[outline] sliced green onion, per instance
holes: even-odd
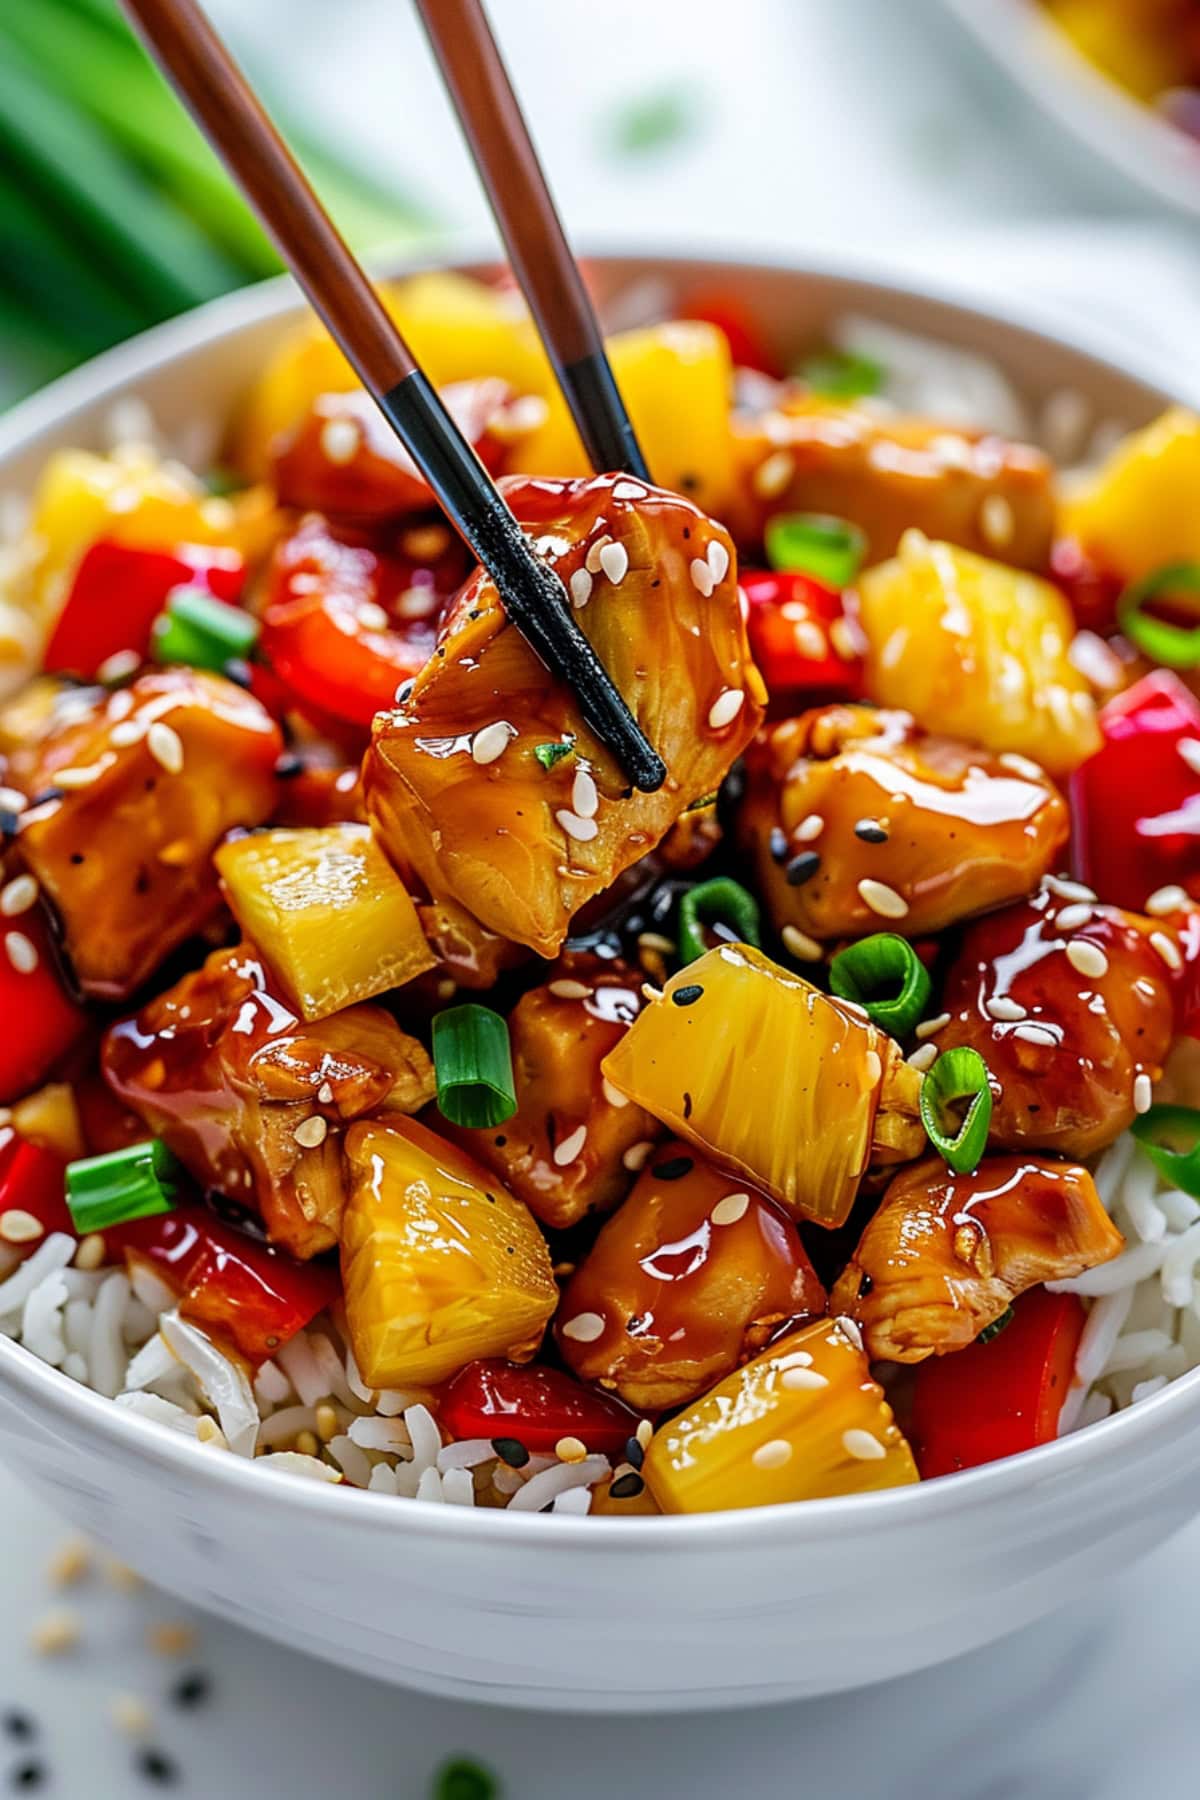
[[[957,1047],[943,1052],[924,1077],[920,1097],[920,1113],[928,1138],[951,1169],[960,1174],[970,1173],[978,1166],[985,1150],[992,1111],[992,1099],[987,1066],[977,1051],[967,1047]],[[964,1101],[969,1102],[959,1123],[952,1109]],[[946,1128],[951,1119],[958,1128],[952,1131]]]
[[[467,1003],[434,1015],[432,1037],[439,1111],[452,1123],[472,1129],[485,1129],[501,1124],[515,1113],[517,1105],[507,1021],[499,1014],[479,1004]]]
[[[686,814],[705,809],[715,804],[718,798],[718,790],[714,790],[694,800],[684,809]]]
[[[1200,1110],[1182,1105],[1156,1104],[1134,1120],[1131,1128],[1134,1136],[1160,1173],[1174,1186],[1194,1197],[1200,1198]]]
[[[156,660],[168,664],[181,664],[221,673],[230,659],[245,659],[251,654],[259,639],[261,628],[258,620],[240,608],[216,599],[199,588],[179,587],[168,597],[167,611],[156,620],[152,630],[152,643]]]
[[[470,1759],[456,1759],[442,1766],[435,1777],[433,1800],[496,1800],[498,1789],[494,1778],[485,1768]]]
[[[986,1344],[999,1335],[1014,1321],[1014,1309],[1011,1304],[999,1316],[977,1334],[976,1342],[980,1344]]]
[[[80,1235],[101,1231],[129,1221],[158,1215],[172,1210],[182,1170],[176,1159],[157,1137],[110,1153],[71,1162],[66,1168],[66,1198],[73,1222]]]
[[[874,1023],[898,1038],[904,1036],[915,1026],[928,1002],[932,985],[927,969],[908,941],[891,933],[878,933],[848,946],[831,960],[829,980],[835,996],[862,1005]]]
[[[877,395],[884,385],[885,373],[883,366],[873,359],[861,354],[830,350],[814,354],[801,364],[798,374],[812,392],[830,398],[851,399]]]
[[[846,520],[829,515],[795,513],[776,515],[768,519],[765,528],[765,545],[768,563],[777,571],[803,573],[839,590],[853,581],[861,566],[867,550],[867,537],[857,526]]]
[[[685,891],[679,903],[678,941],[681,963],[686,964],[703,955],[708,947],[701,928],[703,923],[724,924],[735,933],[738,941],[761,947],[760,911],[757,902],[745,888],[729,877],[718,877],[699,884]]]
[[[572,754],[574,747],[573,741],[541,743],[535,746],[533,754],[544,770],[550,770],[560,761]]]
[[[1200,627],[1188,627],[1173,623],[1145,610],[1147,602],[1157,597],[1200,596],[1200,563],[1180,562],[1165,566],[1127,587],[1117,602],[1117,623],[1122,633],[1139,649],[1156,662],[1175,669],[1188,669],[1200,664]],[[1187,612],[1200,611],[1200,601],[1186,607]]]

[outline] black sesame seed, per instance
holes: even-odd
[[[26,810],[30,810],[45,804],[63,799],[66,791],[59,787],[50,786],[43,790],[29,800]]]
[[[869,1273],[863,1272],[860,1277],[858,1296],[861,1299],[868,1297],[873,1290],[873,1279]]]
[[[19,828],[19,813],[3,808],[0,812],[0,836],[11,837],[17,835]]]
[[[661,1163],[652,1166],[652,1175],[658,1179],[669,1181],[680,1179],[688,1174],[694,1166],[694,1159],[685,1155],[665,1160]]]
[[[616,1499],[634,1498],[644,1491],[645,1484],[641,1475],[632,1470],[613,1481],[609,1489],[610,1497]]]
[[[821,865],[821,857],[819,852],[814,850],[800,853],[787,864],[785,875],[788,886],[795,887],[802,885],[816,875]]]
[[[178,1777],[178,1766],[161,1751],[154,1748],[147,1748],[139,1752],[135,1760],[135,1768],[144,1779],[155,1784],[166,1785],[173,1783]]]
[[[519,1440],[509,1437],[499,1437],[491,1440],[492,1447],[498,1458],[510,1467],[517,1469],[524,1467],[530,1459],[530,1452]]]
[[[13,1768],[10,1775],[10,1785],[15,1789],[28,1791],[39,1787],[45,1782],[46,1770],[44,1765],[35,1761],[28,1761]]]
[[[242,689],[248,690],[252,689],[253,679],[252,672],[249,664],[243,658],[230,658],[225,663],[222,671],[226,679]]]
[[[862,841],[874,844],[880,844],[888,842],[888,834],[885,828],[876,821],[869,819],[863,819],[856,823],[854,829],[855,835]]]
[[[70,863],[77,866],[82,864],[85,860],[85,854],[77,851],[70,853],[69,859]]]
[[[285,751],[276,760],[274,767],[274,772],[277,779],[288,780],[296,778],[304,772],[305,765],[302,758],[293,751]]]
[[[624,1449],[625,1458],[636,1470],[640,1470],[644,1461],[644,1449],[637,1436],[631,1436],[626,1442]]]
[[[202,1671],[190,1671],[182,1676],[171,1689],[169,1697],[172,1704],[181,1708],[190,1709],[206,1703],[211,1695],[211,1682],[209,1676]]]
[[[788,852],[788,839],[786,833],[779,827],[773,827],[770,833],[769,840],[769,849],[772,859],[777,863],[782,863],[786,860]]]
[[[702,985],[693,983],[684,985],[672,991],[671,998],[673,1003],[681,1007],[691,1006],[702,997],[704,990]]]
[[[37,1728],[32,1716],[17,1710],[10,1710],[4,1713],[1,1723],[5,1735],[17,1741],[28,1741],[36,1736]]]
[[[505,1147],[507,1140],[506,1135],[500,1133],[494,1140],[495,1146],[499,1148]]]
[[[684,1092],[683,1099],[683,1116],[685,1120],[690,1119],[693,1106],[693,1101],[690,1092]]]

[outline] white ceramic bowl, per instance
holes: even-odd
[[[596,1520],[458,1509],[327,1487],[267,1472],[126,1414],[0,1338],[0,1450],[52,1505],[154,1581],[257,1631],[388,1680],[444,1694],[570,1710],[671,1709],[740,1705],[832,1691],[913,1670],[999,1637],[1079,1594],[1177,1528],[1196,1510],[1200,1425],[1200,1371],[1126,1413],[1023,1457],[919,1487],[857,1498],[687,1518]],[[854,310],[988,353],[1031,401],[1066,385],[1086,396],[1098,418],[1143,423],[1169,398],[1153,380],[1036,329],[848,269],[801,269],[628,257],[593,264],[601,290],[610,295],[653,277],[679,289],[731,280],[784,348],[813,343],[835,317]],[[296,303],[288,286],[276,284],[217,303],[106,356],[0,420],[0,488],[28,488],[53,446],[102,441],[104,416],[123,393],[141,394],[168,431],[225,417]]]

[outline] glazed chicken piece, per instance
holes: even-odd
[[[574,1224],[590,1212],[607,1213],[627,1192],[638,1157],[648,1154],[660,1129],[655,1120],[602,1078],[601,1064],[642,1009],[641,978],[628,968],[587,955],[566,955],[556,964],[546,982],[524,994],[510,1014],[509,1027],[518,1111],[495,1131],[458,1129],[444,1122],[438,1128],[496,1174],[545,1225],[559,1230]]]
[[[502,973],[528,960],[529,951],[496,933],[488,930],[463,907],[450,899],[418,901],[417,908],[423,931],[439,965],[439,978],[452,981],[456,986],[475,991],[491,989]]]
[[[1174,937],[1160,922],[1081,898],[1090,891],[1049,877],[1032,901],[996,913],[970,927],[946,976],[942,1001],[949,1020],[934,1038],[940,1052],[961,1044],[976,1049],[990,1068],[993,1092],[990,1144],[1013,1150],[1037,1148],[1085,1158],[1105,1147],[1147,1107],[1171,1043],[1173,1028],[1172,979],[1181,961]]]
[[[300,509],[320,511],[346,520],[379,521],[428,510],[436,504],[431,489],[369,395],[359,387],[351,391],[323,393],[273,449],[272,473],[280,504]],[[504,436],[491,434],[492,420],[502,426],[504,410],[514,396],[506,381],[491,378],[451,383],[440,391],[444,404],[489,471],[496,472],[504,447]]]
[[[53,796],[24,815],[20,841],[22,857],[58,911],[71,964],[86,995],[118,1002],[138,990],[171,951],[204,924],[218,903],[219,891],[211,854],[227,830],[256,825],[269,815],[276,797],[275,764],[283,745],[277,725],[255,698],[222,677],[182,667],[142,675],[130,687],[97,697],[85,718],[59,727],[41,743],[29,791]]]
[[[891,556],[908,527],[1020,567],[1042,569],[1048,564],[1054,522],[1053,469],[1043,451],[990,435],[917,418],[901,417],[796,392],[785,394],[777,407],[755,416],[734,415],[732,426],[738,499],[729,521],[739,541],[761,541],[766,520],[772,513],[798,511],[831,515],[852,521],[866,534],[870,564]]]
[[[506,484],[516,514],[568,587],[578,619],[670,774],[659,793],[631,792],[619,767],[586,727],[569,692],[551,678],[502,611],[494,586],[480,570],[448,614],[436,652],[401,705],[377,718],[363,776],[370,818],[387,851],[402,869],[412,868],[433,897],[455,899],[488,928],[552,958],[582,905],[657,844],[689,805],[716,789],[762,718],[763,688],[748,651],[728,534],[688,502],[620,475],[583,481],[527,480]]]
[[[435,1086],[430,1060],[418,1041],[406,1035],[380,1006],[361,1003],[307,1025],[270,990],[265,968],[250,945],[211,954],[203,966],[108,1032],[102,1050],[102,1071],[111,1089],[176,1154],[200,1184],[258,1211],[272,1240],[305,1259],[334,1246],[345,1198],[341,1143],[346,1124],[367,1114],[379,1118],[415,1112],[432,1098]]]
[[[961,1349],[1004,1314],[1013,1300],[1037,1283],[1073,1277],[1118,1255],[1125,1242],[1100,1203],[1091,1174],[1079,1165],[1020,1155],[987,1157],[972,1174],[955,1174],[936,1156],[901,1171],[893,1180],[830,1296],[830,1311],[856,1320],[869,1358],[912,1363]]]
[[[747,792],[738,823],[777,928],[790,924],[818,940],[863,936],[893,926],[908,935],[934,933],[957,920],[1025,896],[1054,864],[1068,837],[1068,806],[1050,780],[1029,763],[1013,763],[973,746],[919,731],[908,714],[865,707],[831,706],[762,730],[747,754]]]
[[[683,1404],[701,1394],[762,1348],[787,1322],[824,1311],[824,1292],[793,1224],[772,1201],[735,1183],[677,1139],[659,1145],[626,1201],[607,1225],[563,1292],[556,1338],[565,1361],[578,1376],[615,1390],[636,1409],[654,1411]]]

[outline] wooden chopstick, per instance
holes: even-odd
[[[615,756],[635,788],[655,792],[667,772],[574,618],[559,577],[534,554],[513,515],[450,416],[234,60],[195,0],[122,0],[126,11],[156,60],[250,202],[289,268],[425,477],[445,512],[493,579],[506,612],[554,676],[570,685],[590,730]]]
[[[625,471],[649,482],[651,476],[609,364],[597,318],[571,251],[526,122],[480,0],[417,0],[417,5],[481,177],[514,270],[527,299],[593,468],[603,472]]]

